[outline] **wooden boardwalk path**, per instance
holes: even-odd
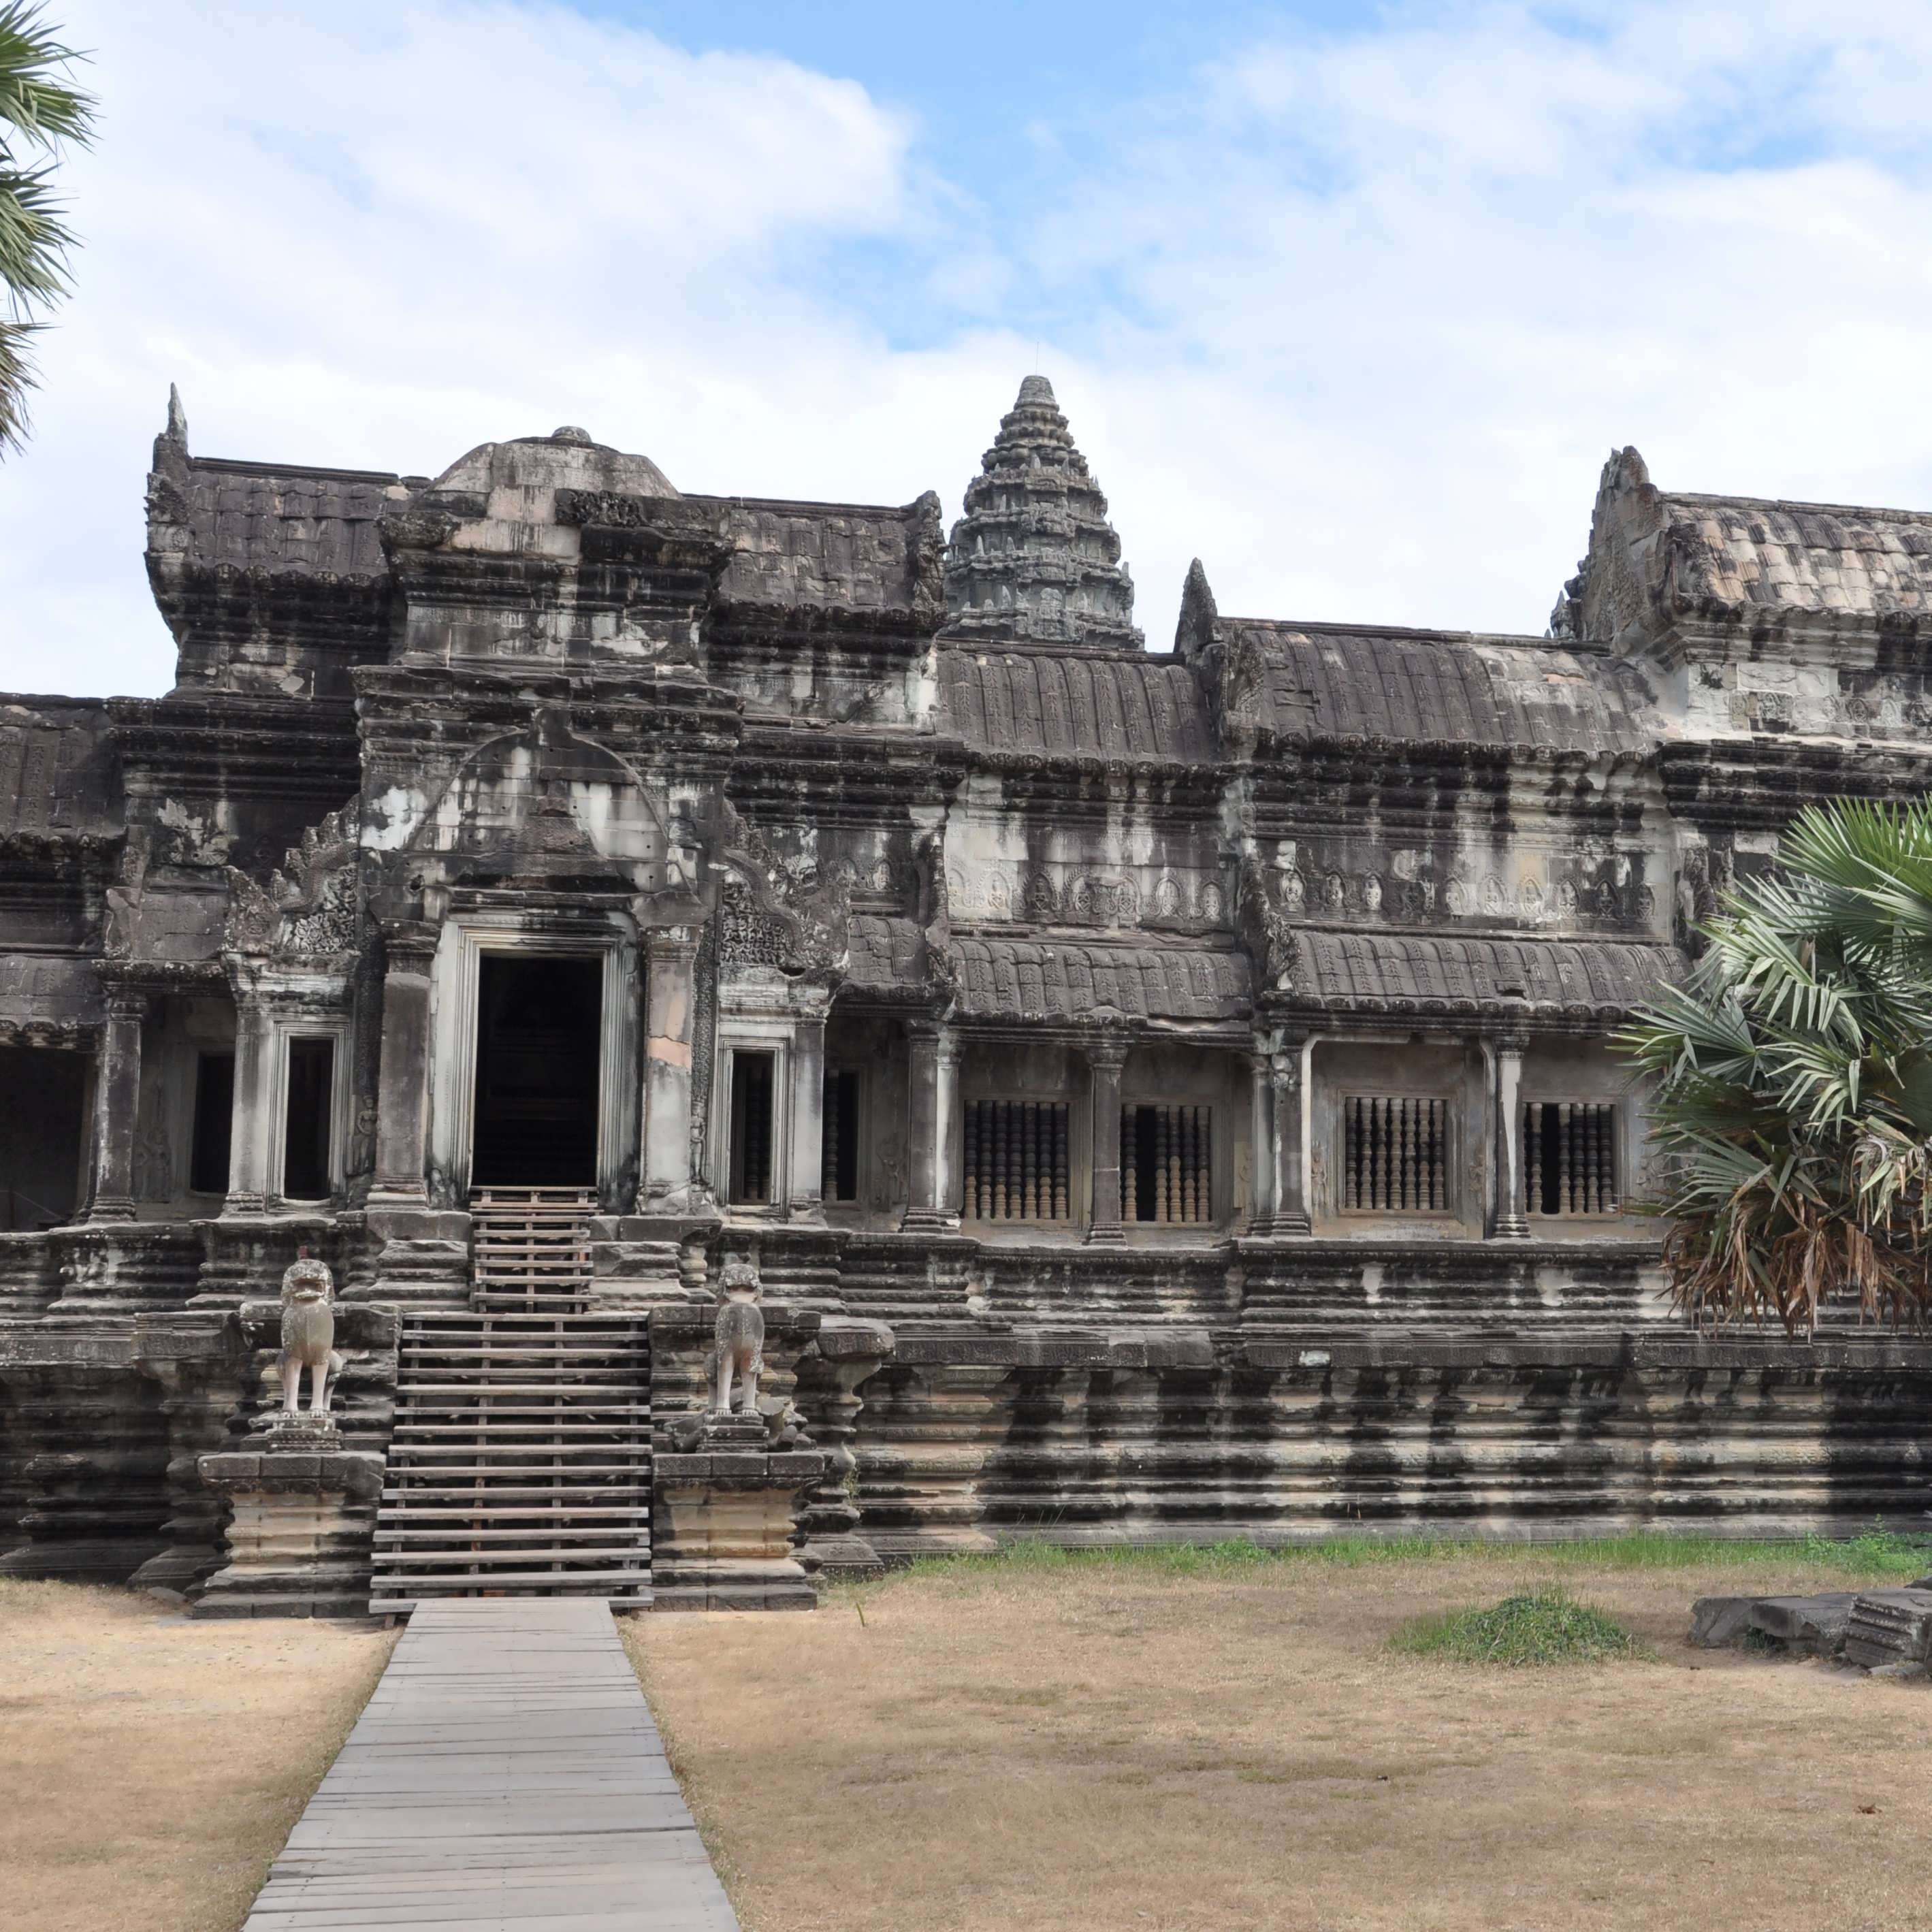
[[[416,1610],[366,1709],[273,1866],[243,1932],[736,1932],[736,1921],[670,1772],[656,1727],[605,1604],[594,1600],[494,1598],[426,1604]]]

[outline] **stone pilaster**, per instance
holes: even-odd
[[[375,1174],[369,1198],[370,1205],[406,1208],[426,1206],[425,1138],[429,1072],[431,968],[436,944],[436,932],[428,926],[411,926],[393,928],[387,936],[381,1035]]]
[[[1109,1033],[1090,1042],[1084,1049],[1090,1072],[1091,1170],[1091,1196],[1088,1244],[1118,1244],[1124,1240],[1120,1198],[1120,1078],[1130,1046],[1124,1035]]]
[[[104,994],[106,1016],[100,1035],[100,1061],[96,1082],[94,1133],[94,1193],[88,1220],[95,1223],[132,1220],[136,1211],[133,1190],[133,1165],[141,1074],[142,1026],[147,1010],[147,996],[136,988],[110,983]]]
[[[696,1004],[695,968],[699,940],[695,928],[680,927],[646,931],[646,1038],[640,1174],[637,1207],[638,1213],[682,1214],[693,1208],[692,1086]]]

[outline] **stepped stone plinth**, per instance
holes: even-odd
[[[262,1448],[202,1455],[196,1464],[202,1484],[230,1502],[233,1513],[226,1536],[228,1562],[208,1580],[191,1611],[197,1617],[360,1616],[368,1611],[367,1555],[374,1502],[381,1487],[385,1458],[373,1451],[345,1450],[332,1422],[304,1416],[290,1426],[264,1432]]]

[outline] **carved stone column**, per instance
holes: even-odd
[[[262,1214],[271,1182],[266,1169],[270,1123],[267,1118],[268,1085],[268,1028],[266,1009],[247,978],[232,976],[236,1008],[236,1054],[231,1118],[230,1177],[224,1215]]]
[[[901,1224],[903,1229],[956,1230],[959,1224],[958,1167],[952,1150],[959,1116],[958,1090],[958,1044],[950,1028],[935,1022],[915,1022],[909,1025],[910,1072],[908,1156],[909,1206]]]
[[[697,930],[686,926],[646,930],[646,1038],[640,1178],[637,1205],[640,1213],[680,1213],[690,1207],[692,1184],[692,1084],[696,1003],[695,966],[699,942]]]
[[[1088,1244],[1112,1244],[1123,1242],[1120,1194],[1120,1076],[1129,1048],[1129,1041],[1122,1035],[1109,1034],[1096,1039],[1085,1048],[1090,1080],[1091,1199]]]
[[[790,1219],[816,1222],[823,1221],[823,1138],[826,1018],[822,1010],[800,1016],[794,1024],[790,1078],[788,1212]]]
[[[1262,1084],[1265,1137],[1259,1160],[1266,1163],[1266,1210],[1256,1216],[1252,1232],[1264,1236],[1305,1237],[1312,1232],[1306,1201],[1304,1121],[1304,1040],[1292,1036],[1280,1038],[1255,1057],[1256,1076]]]
[[[1528,1238],[1530,1232],[1526,1212],[1520,1089],[1522,1058],[1526,1042],[1521,1036],[1508,1035],[1498,1040],[1494,1048],[1492,1085],[1495,1221],[1492,1232],[1498,1238]]]
[[[133,1166],[141,1074],[142,1024],[147,1010],[146,995],[136,988],[111,984],[105,992],[106,1018],[100,1037],[100,1058],[95,1086],[94,1195],[88,1220],[94,1222],[130,1220],[136,1212],[133,1189]]]
[[[387,936],[381,1036],[375,1172],[369,1198],[370,1206],[426,1207],[425,1131],[429,1074],[430,976],[437,936],[432,928],[412,926],[392,929]]]

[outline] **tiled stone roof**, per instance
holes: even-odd
[[[1288,742],[1345,736],[1451,742],[1500,749],[1547,748],[1596,754],[1646,752],[1651,740],[1635,714],[1642,689],[1622,665],[1525,640],[1376,628],[1228,619],[1220,627],[1238,685],[1237,703],[1252,706],[1262,728]]]
[[[1673,947],[1654,944],[1556,940],[1487,938],[1340,932],[1304,928],[1297,931],[1292,994],[1296,1003],[1343,1012],[1492,1012],[1514,992],[1526,998],[1530,1010],[1604,1020],[1620,1018],[1662,982],[1678,976],[1684,963]]]
[[[982,1019],[1067,1021],[1085,1018],[1099,1008],[1112,1007],[1132,1018],[1181,1021],[1216,1021],[1245,1017],[1251,1000],[1249,963],[1245,955],[1202,948],[955,935],[951,947],[959,984],[958,1010],[964,1017]]]
[[[1781,605],[1816,611],[1924,614],[1932,610],[1932,514],[1665,492],[1660,500],[1675,546],[1678,588],[1689,596],[1742,606]]]
[[[1659,490],[1639,452],[1628,447],[1612,452],[1602,472],[1592,521],[1589,551],[1552,614],[1552,634],[1609,643],[1624,650],[1663,638],[1682,619],[1749,624],[1781,617],[1855,628],[1883,620],[1912,628],[1932,618],[1932,513]]]
[[[916,988],[924,976],[924,932],[916,921],[908,918],[856,914],[849,921],[847,980],[852,986],[874,991],[909,990]]]
[[[1172,658],[947,647],[940,656],[941,725],[982,754],[1202,764],[1219,756],[1198,682],[1188,665]]]

